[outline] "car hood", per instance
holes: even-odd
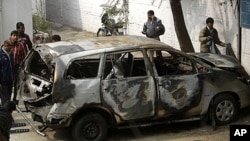
[[[207,53],[189,53],[189,55],[191,55],[197,58],[199,58],[204,62],[208,62],[212,64],[216,67],[223,68],[237,68],[241,67],[241,65],[239,61],[235,58],[231,56],[222,55]]]

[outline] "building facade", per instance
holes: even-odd
[[[11,31],[16,29],[16,23],[19,22],[23,22],[25,25],[25,31],[31,38],[33,33],[32,28],[32,4],[31,0],[26,0],[22,1],[18,0],[0,0],[0,43],[2,46],[3,41],[9,38]]]

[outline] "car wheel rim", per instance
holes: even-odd
[[[90,140],[94,139],[98,136],[100,129],[99,131],[99,127],[97,123],[95,122],[88,122],[83,126],[82,131],[83,138]]]
[[[234,113],[234,106],[232,102],[227,100],[225,100],[221,102],[217,105],[216,110],[216,116],[218,120],[223,121],[227,121],[231,119],[233,117]]]

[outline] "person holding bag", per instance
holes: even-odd
[[[225,47],[229,44],[227,44],[221,41],[220,40],[218,36],[218,31],[213,27],[214,21],[214,19],[210,17],[206,19],[206,27],[203,28],[200,32],[199,36],[199,40],[201,44],[200,45],[200,52],[203,53],[208,53],[221,54],[216,45],[217,44],[221,46]]]

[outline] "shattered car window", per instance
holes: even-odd
[[[34,54],[32,56],[31,62],[30,60],[27,70],[27,71],[38,76],[40,76],[48,80],[50,80],[51,74],[51,73],[48,66],[46,64],[41,57],[38,52],[34,52]]]
[[[97,77],[99,66],[100,60],[100,56],[98,55],[92,55],[94,56],[90,56],[75,60],[70,64],[66,73],[66,79],[80,79],[89,78],[93,78]]]
[[[187,74],[191,74],[195,73],[195,69],[193,64],[191,60],[188,58],[182,55],[176,53],[165,51],[155,50],[151,50],[149,51],[148,52],[149,56],[151,56],[151,60],[155,65],[156,70],[159,76],[168,75],[172,75]]]
[[[104,71],[104,77],[105,79],[120,78],[129,77],[142,76],[146,76],[147,74],[144,61],[143,54],[141,51],[135,51],[133,52],[125,52],[112,54],[108,54],[106,55],[106,59]]]

